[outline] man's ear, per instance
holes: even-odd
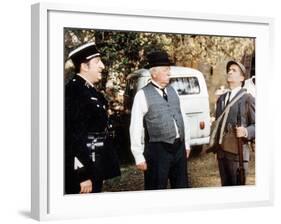
[[[151,73],[151,77],[154,78],[156,77],[158,73],[158,69],[154,68],[153,67],[153,72]]]
[[[89,68],[88,64],[86,63],[81,63],[80,68],[81,71],[87,72]]]
[[[246,78],[245,77],[245,76],[242,71],[240,67],[239,66],[240,76],[240,81],[243,82],[244,82]]]

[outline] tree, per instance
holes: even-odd
[[[218,62],[224,61],[230,58],[240,61],[245,54],[252,54],[254,49],[254,38],[225,37],[221,36],[192,35],[169,35],[171,40],[171,44],[166,47],[169,53],[173,58],[176,63],[180,65],[190,65],[192,68],[192,64],[193,64],[199,61],[204,61],[208,64],[215,67]]]
[[[64,54],[66,59],[70,51],[83,43],[91,41],[95,42],[102,55],[102,59],[105,64],[105,68],[103,78],[99,88],[106,91],[108,97],[111,104],[111,108],[116,111],[122,111],[123,104],[121,95],[125,88],[126,78],[129,74],[135,70],[142,68],[146,63],[145,57],[149,52],[157,50],[165,50],[168,52],[175,64],[184,66],[195,67],[199,61],[203,61],[211,66],[216,66],[219,62],[227,60],[231,58],[240,61],[244,54],[253,54],[255,43],[253,38],[215,36],[199,35],[174,34],[160,33],[134,32],[116,31],[85,29],[81,29],[65,28],[64,32],[65,50]],[[73,72],[72,64],[68,60],[65,65],[65,80],[67,81]]]

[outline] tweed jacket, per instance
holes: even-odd
[[[231,107],[227,118],[224,132],[228,130],[226,129],[231,126],[231,127],[235,127],[238,123],[239,119],[241,121],[241,125],[246,128],[248,133],[247,138],[244,138],[244,141],[251,140],[255,138],[255,98],[251,95],[247,93],[244,95],[235,103]],[[216,119],[222,114],[225,107],[225,102],[227,93],[226,93],[222,95],[221,95],[217,101],[216,108]],[[246,91],[246,90],[242,88],[233,98],[232,100],[234,100],[242,91]],[[240,116],[240,118],[237,117]]]

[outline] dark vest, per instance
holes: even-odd
[[[143,90],[145,95],[148,108],[148,111],[144,117],[145,126],[149,137],[149,142],[164,142],[173,144],[176,137],[176,131],[174,121],[176,122],[181,140],[184,140],[184,125],[180,107],[180,103],[179,98],[175,90],[170,86],[166,87],[168,98],[168,102],[159,94],[153,85],[150,83],[143,88]]]

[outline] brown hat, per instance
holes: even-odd
[[[232,60],[228,62],[226,66],[226,72],[228,72],[231,65],[235,64],[236,65],[240,68],[242,72],[244,77],[246,78],[244,79],[248,78],[245,76],[247,76],[246,69],[243,64],[242,64],[239,62]]]

